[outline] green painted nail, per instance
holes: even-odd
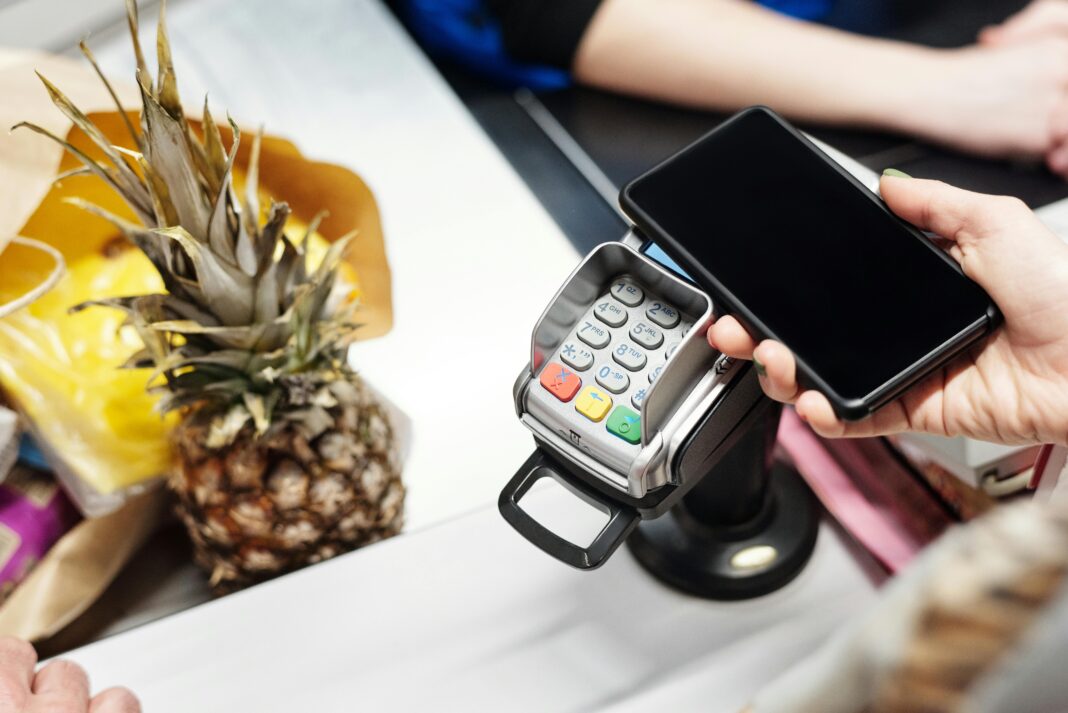
[[[888,168],[883,171],[883,176],[886,176],[900,178],[912,178],[912,176],[904,172],[894,168]]]
[[[757,372],[759,376],[764,377],[767,375],[765,366],[754,356],[753,361],[754,367]]]

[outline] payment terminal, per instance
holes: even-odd
[[[516,415],[534,437],[535,450],[502,491],[498,504],[505,519],[527,540],[555,558],[582,570],[600,567],[628,537],[632,552],[646,568],[672,585],[713,598],[738,598],[765,593],[788,581],[802,568],[815,542],[816,518],[812,498],[794,472],[773,468],[769,458],[780,410],[763,395],[751,363],[729,359],[710,348],[704,336],[716,310],[711,298],[634,229],[620,241],[599,245],[578,265],[550,301],[533,329],[529,363],[522,369],[513,390]],[[552,532],[522,508],[521,498],[542,478],[552,478],[583,500],[608,515],[607,523],[591,543],[582,547]]]

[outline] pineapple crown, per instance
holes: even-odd
[[[186,119],[179,97],[165,22],[165,6],[161,2],[157,32],[158,75],[153,83],[138,37],[138,14],[135,0],[125,0],[137,66],[136,75],[141,95],[140,131],[136,130],[85,42],[79,46],[119,108],[136,150],[118,147],[54,85],[38,73],[54,104],[97,145],[103,157],[100,161],[40,126],[25,121],[12,128],[28,128],[60,144],[82,163],[78,169],[59,175],[58,180],[74,175],[95,175],[118,193],[140,221],[139,226],[79,198],[68,201],[113,223],[156,267],[168,292],[100,300],[75,306],[72,312],[96,304],[122,309],[144,344],[125,366],[155,368],[149,383],[163,394],[157,406],[162,411],[207,408],[222,430],[214,442],[226,443],[251,420],[260,435],[281,414],[297,420],[307,416],[308,400],[300,397],[310,373],[320,381],[345,369],[345,350],[354,335],[353,301],[330,299],[336,285],[339,262],[352,234],[336,240],[316,267],[310,266],[304,245],[325,214],[315,216],[302,239],[292,241],[282,230],[291,211],[285,203],[271,203],[261,223],[258,196],[259,155],[262,130],[253,137],[243,195],[239,198],[231,180],[241,132],[228,116],[234,137],[228,151],[205,100],[200,138]]]

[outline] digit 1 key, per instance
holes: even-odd
[[[644,299],[644,291],[632,282],[625,279],[618,279],[613,282],[610,292],[613,297],[624,304],[631,307],[635,307],[641,304]]]

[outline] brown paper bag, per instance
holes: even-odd
[[[130,500],[121,509],[105,517],[83,520],[57,542],[43,559],[0,607],[0,635],[11,635],[33,641],[53,635],[86,610],[102,593],[122,568],[166,518],[166,511],[170,500],[166,491],[158,489]]]

